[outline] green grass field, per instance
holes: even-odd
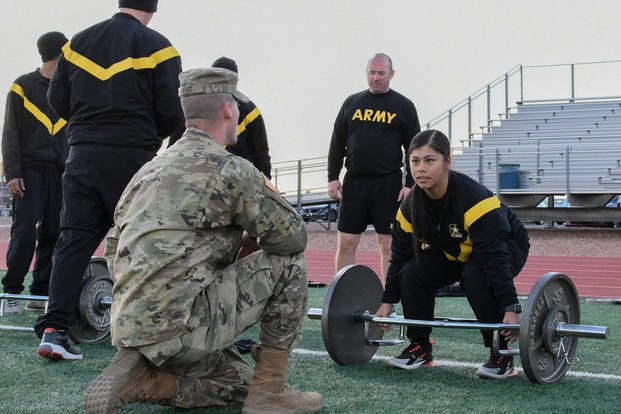
[[[599,412],[620,412],[621,401],[621,307],[617,305],[592,305],[582,302],[582,324],[609,325],[611,332],[609,340],[580,339],[577,354],[581,360],[560,383],[545,386],[532,384],[522,372],[517,378],[505,381],[480,380],[475,376],[476,366],[448,366],[445,360],[479,365],[487,358],[487,350],[482,346],[480,334],[476,330],[435,329],[432,336],[437,342],[433,352],[440,364],[436,367],[408,372],[390,368],[380,358],[359,366],[338,366],[325,354],[319,321],[306,319],[300,349],[321,352],[317,355],[297,351],[292,354],[289,383],[298,389],[319,391],[325,397],[324,413],[399,413],[403,412],[468,413]],[[33,333],[2,330],[0,336],[0,413],[80,413],[82,394],[89,382],[105,368],[116,351],[108,344],[83,346],[85,359],[77,362],[50,362],[35,355],[38,340]],[[436,315],[459,317],[473,317],[465,298],[439,298],[436,307]],[[123,413],[200,412],[227,413],[240,412],[240,405],[222,409],[184,410],[158,406],[133,404],[124,408]],[[0,325],[32,326],[37,313],[25,312],[18,315],[0,316]],[[310,288],[309,293],[309,307],[321,307],[326,288]],[[392,356],[402,350],[395,347],[381,347],[376,355]],[[607,379],[568,375],[573,372],[613,375]],[[256,338],[256,327],[243,336]]]

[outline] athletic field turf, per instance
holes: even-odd
[[[301,390],[313,390],[322,393],[325,399],[324,413],[510,413],[559,412],[590,413],[619,412],[621,405],[621,305],[593,305],[582,302],[582,324],[609,325],[611,332],[609,340],[580,339],[577,356],[582,359],[560,383],[546,386],[531,384],[522,372],[516,379],[503,381],[481,380],[475,376],[476,369],[487,357],[486,349],[482,347],[480,334],[474,330],[436,329],[431,336],[437,341],[434,353],[439,366],[410,372],[386,367],[384,358],[401,352],[399,347],[381,347],[373,361],[361,366],[338,366],[327,356],[323,344],[319,321],[305,319],[302,341],[291,357],[289,384]],[[85,359],[77,362],[50,362],[35,355],[38,340],[32,332],[1,330],[0,335],[0,413],[81,413],[82,393],[93,378],[105,368],[115,351],[109,344],[83,346]],[[186,410],[150,405],[132,404],[120,412],[135,413],[193,412],[239,413],[240,405],[225,408]],[[464,298],[439,298],[436,307],[436,315],[459,317],[473,317]],[[25,312],[19,315],[0,316],[0,325],[32,326],[37,313]],[[309,307],[321,307],[326,288],[309,288]],[[255,328],[242,337],[256,338],[257,333]]]

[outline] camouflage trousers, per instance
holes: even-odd
[[[267,253],[261,250],[238,261],[219,271],[214,282],[203,290],[195,300],[188,324],[189,333],[167,341],[135,348],[149,360],[154,369],[173,373],[179,377],[177,393],[169,404],[180,407],[221,406],[244,401],[252,380],[253,371],[233,345],[234,338],[259,321],[259,339],[263,345],[280,349],[291,350],[299,340],[307,301],[307,286],[306,263],[303,253],[285,256]]]

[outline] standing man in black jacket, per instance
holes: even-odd
[[[23,283],[34,254],[35,258],[32,283],[30,287],[30,294],[47,296],[52,262],[52,254],[59,235],[59,223],[61,204],[61,177],[66,157],[67,145],[64,126],[66,121],[58,116],[47,101],[47,90],[63,45],[68,41],[61,32],[49,32],[38,38],[37,45],[43,63],[39,69],[21,76],[12,84],[7,97],[2,139],[2,154],[7,185],[13,197],[13,219],[10,239],[6,260],[8,269],[2,280],[5,293],[21,294],[24,288]],[[4,312],[20,312],[21,308],[16,300],[6,300]],[[27,303],[27,308],[42,309],[44,303],[33,301]]]
[[[380,250],[382,272],[380,278],[384,282],[389,263],[391,242],[390,225],[401,200],[407,195],[413,182],[408,170],[404,184],[402,169],[404,152],[408,149],[411,139],[421,130],[415,106],[409,99],[390,88],[390,82],[394,74],[391,57],[383,53],[377,53],[368,61],[367,70],[368,89],[350,96],[344,102],[335,122],[328,157],[328,194],[332,199],[341,200],[338,224],[338,240],[335,264],[337,271],[347,265],[355,263],[357,249],[361,236],[369,224],[373,224],[376,231]],[[344,159],[347,171],[342,185],[339,178]]]
[[[237,130],[238,138],[236,144],[226,146],[226,149],[231,153],[246,159],[250,162],[269,179],[271,179],[271,165],[266,130],[263,118],[261,112],[251,100],[246,103],[240,102],[239,107],[240,115]],[[222,57],[213,62],[212,67],[224,68],[232,71],[238,74],[238,66],[234,60],[226,57]]]
[[[36,322],[35,330],[42,340],[37,352],[40,356],[51,359],[82,359],[82,352],[69,343],[66,330],[75,322],[75,311],[80,292],[82,278],[91,256],[104,237],[113,222],[113,214],[119,197],[132,176],[141,166],[154,157],[163,140],[179,127],[183,120],[178,95],[181,61],[177,51],[163,35],[146,27],[157,8],[157,0],[119,0],[119,13],[77,34],[64,46],[48,92],[49,101],[55,110],[68,121],[69,153],[63,178],[63,208],[61,216],[61,235],[55,250],[50,285],[49,311]]]

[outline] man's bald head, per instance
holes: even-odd
[[[392,72],[393,68],[392,60],[389,55],[380,52],[375,54],[371,57],[369,59],[367,63],[367,68],[371,65],[374,60],[384,60],[388,65],[388,67]]]
[[[394,71],[392,67],[392,60],[387,54],[381,53],[377,53],[369,59],[366,70],[367,80],[369,87],[369,91],[374,94],[382,94],[388,92],[390,88],[390,82],[394,74]]]

